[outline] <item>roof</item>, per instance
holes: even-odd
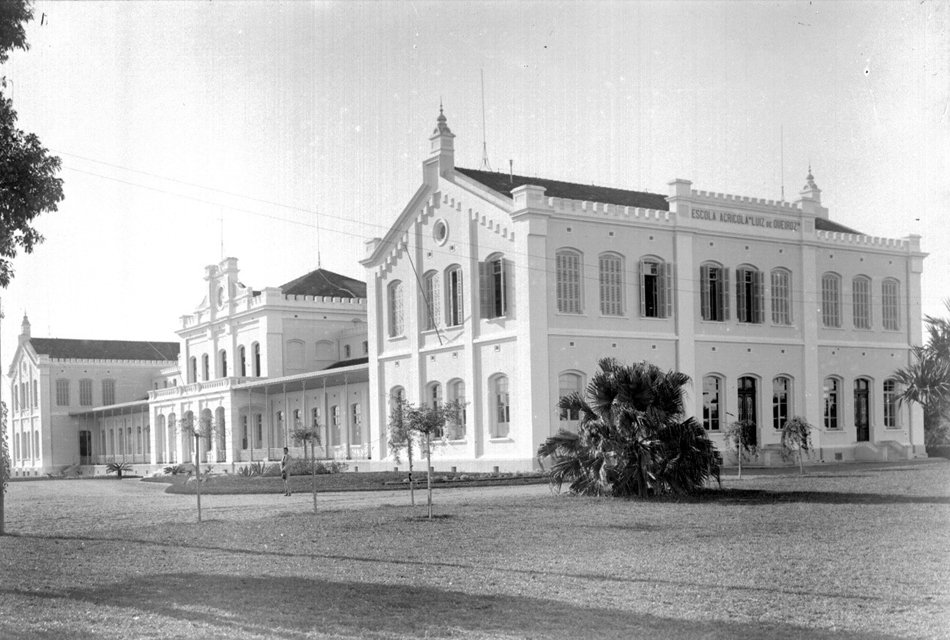
[[[35,352],[56,359],[85,359],[106,360],[177,361],[179,352],[179,342],[171,342],[63,339],[51,338],[30,338],[30,343]]]
[[[361,357],[340,361],[335,363],[325,368],[324,370],[334,369],[353,366],[367,364],[369,360],[368,357]]]
[[[524,185],[532,185],[544,187],[546,197],[553,197],[667,211],[670,207],[665,195],[551,180],[456,167],[457,172],[507,197],[512,198],[511,190]]]
[[[815,228],[819,231],[826,231],[846,233],[862,235],[861,232],[827,219],[819,218],[815,218]]]
[[[285,295],[304,295],[320,297],[365,298],[367,289],[365,282],[326,270],[319,268],[279,287]]]

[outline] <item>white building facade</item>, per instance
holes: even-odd
[[[789,416],[800,415],[817,427],[814,438],[818,461],[924,457],[922,415],[916,406],[898,405],[894,370],[911,363],[910,346],[921,342],[920,279],[923,257],[918,236],[894,240],[869,237],[831,221],[810,171],[798,201],[790,203],[696,191],[687,180],[672,180],[666,196],[459,168],[454,165],[454,136],[440,113],[419,189],[385,236],[368,242],[366,259],[369,310],[371,415],[377,448],[385,452],[387,417],[392,397],[401,395],[413,403],[458,399],[467,403],[464,423],[451,428],[448,443],[434,454],[435,464],[477,470],[534,468],[537,446],[560,428],[577,429],[577,418],[555,408],[561,395],[584,389],[600,358],[611,356],[623,362],[644,360],[689,374],[694,383],[687,405],[719,446],[727,423],[742,418],[757,423],[761,463],[778,463],[779,428]]]

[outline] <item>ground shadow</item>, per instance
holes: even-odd
[[[716,502],[727,504],[772,505],[778,503],[845,504],[904,504],[950,505],[950,497],[942,496],[912,495],[904,495],[885,493],[868,493],[821,491],[791,491],[729,488],[718,490],[706,490],[695,496],[682,498],[677,501]]]
[[[641,613],[572,605],[551,600],[513,595],[478,595],[429,587],[326,580],[300,577],[211,575],[194,573],[167,573],[142,576],[100,588],[76,588],[54,593],[0,588],[0,596],[19,596],[126,608],[131,617],[136,611],[168,621],[211,626],[211,633],[227,633],[229,637],[267,637],[300,638],[317,633],[344,634],[348,637],[409,638],[434,637],[602,638],[755,639],[827,638],[850,640],[894,637],[876,633],[841,632],[807,628],[774,622],[727,622],[682,620]],[[82,637],[82,629],[76,629],[75,637]]]

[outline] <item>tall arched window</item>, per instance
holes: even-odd
[[[102,381],[102,405],[111,405],[116,403],[115,385],[116,386],[115,380],[107,379]]]
[[[240,372],[240,376],[245,377],[247,376],[247,372],[246,349],[242,344],[239,348]]]
[[[565,398],[577,393],[581,393],[583,381],[581,375],[573,372],[566,372],[560,374],[558,378],[559,398],[559,402]],[[560,428],[566,428],[571,429],[576,427],[576,423],[580,418],[579,411],[576,409],[559,408],[559,421],[567,424],[562,424]]]
[[[863,378],[857,378],[854,383],[854,411],[856,435],[856,441],[861,442],[870,440],[870,380]]]
[[[509,262],[501,255],[491,255],[485,262],[479,263],[479,278],[480,314],[482,318],[489,319],[507,316],[510,293],[510,285],[511,271]]]
[[[897,380],[892,379],[888,379],[883,382],[883,417],[884,427],[888,429],[895,429],[899,427],[898,412],[899,406],[898,402],[899,396]]]
[[[716,263],[706,263],[700,266],[700,280],[701,314],[702,319],[708,321],[724,321],[729,319],[729,297],[728,293],[729,283],[729,274],[728,269]]]
[[[764,322],[764,291],[762,274],[756,267],[749,265],[743,265],[736,269],[737,321],[744,323],[752,323],[757,324]]]
[[[780,376],[773,379],[773,397],[772,401],[773,423],[773,429],[778,430],[783,428],[790,415],[791,389],[791,381],[788,377]]]
[[[583,312],[581,292],[581,256],[577,251],[563,249],[556,252],[556,295],[558,312],[565,313],[579,314]]]
[[[750,421],[758,425],[757,416],[757,382],[756,378],[749,376],[739,377],[738,384],[738,419],[741,421]]]
[[[463,275],[461,267],[455,265],[446,270],[445,278],[446,284],[446,322],[447,326],[459,326],[463,324],[464,320]]]
[[[599,276],[600,310],[603,315],[616,316],[623,315],[623,262],[621,256],[611,253],[606,253],[599,256]]]
[[[353,403],[351,406],[350,443],[356,445],[362,445],[362,415],[360,403]]]
[[[207,381],[211,379],[210,372],[210,359],[208,354],[202,354],[202,380]]]
[[[882,286],[882,323],[885,330],[900,330],[900,325],[899,303],[900,293],[900,285],[897,280],[888,278],[883,281]]]
[[[259,342],[252,343],[253,370],[253,374],[256,378],[261,376],[261,348]]]
[[[822,321],[824,326],[830,328],[836,328],[841,326],[840,298],[841,285],[840,287],[840,276],[834,273],[824,273],[821,280],[822,300]]]
[[[430,271],[424,275],[424,288],[425,294],[423,302],[425,305],[425,311],[424,316],[426,320],[425,327],[428,330],[436,329],[441,315],[441,293],[439,273],[436,271]]]
[[[493,428],[493,432],[492,436],[498,438],[506,437],[509,435],[510,413],[510,399],[508,387],[508,378],[504,375],[499,375],[493,379],[491,384],[492,394],[491,403],[492,401],[493,419],[492,424]]]
[[[721,377],[714,375],[709,375],[703,377],[703,428],[709,431],[720,431],[722,424],[721,420],[722,412],[722,392],[723,384]]]
[[[787,269],[779,268],[771,271],[771,312],[773,324],[782,325],[791,325],[792,321],[791,304],[791,274]]]
[[[672,291],[672,265],[654,257],[646,257],[641,259],[639,264],[640,274],[640,317],[648,317],[663,318],[672,317],[673,296]]]
[[[853,278],[852,283],[853,323],[855,328],[862,329],[871,329],[871,299],[870,295],[871,287],[871,283],[869,278],[863,275]]]
[[[220,377],[228,378],[228,369],[227,354],[226,350],[223,349],[219,351],[219,359]]]
[[[198,369],[197,368],[197,360],[196,356],[192,356],[189,358],[188,375],[188,384],[197,382]]]
[[[465,383],[461,380],[456,380],[449,383],[448,387],[451,401],[459,403],[459,413],[457,419],[453,421],[450,427],[450,438],[456,440],[465,438],[466,432],[466,422],[467,418],[465,388]]]
[[[388,290],[389,332],[389,337],[398,337],[404,335],[404,312],[403,287],[401,281],[395,281],[389,285]]]
[[[840,398],[840,384],[838,379],[833,377],[829,377],[824,379],[823,390],[824,408],[823,417],[825,430],[836,430],[840,428],[839,416],[840,412],[839,406]]]

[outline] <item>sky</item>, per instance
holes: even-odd
[[[667,194],[670,180],[688,178],[696,189],[774,199],[796,200],[810,165],[832,219],[876,237],[924,236],[923,313],[946,316],[950,255],[950,1],[802,2],[171,2],[34,2],[35,20],[26,25],[30,51],[13,53],[1,69],[24,131],[33,132],[62,162],[65,200],[36,223],[46,242],[14,261],[15,279],[0,295],[5,318],[0,327],[0,360],[10,363],[25,311],[39,337],[176,341],[181,316],[193,312],[204,296],[204,266],[237,256],[243,284],[257,288],[280,285],[318,267],[366,280],[361,264],[366,239],[383,235],[419,186],[440,101],[456,138],[456,166],[480,168],[485,140],[491,168],[525,175]]]

